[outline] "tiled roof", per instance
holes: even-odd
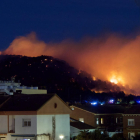
[[[125,107],[118,105],[106,105],[100,106],[96,105],[98,106],[86,105],[79,105],[75,104],[77,105],[72,105],[75,106],[79,108],[83,109],[96,114],[109,114],[120,113],[124,113],[125,109]]]
[[[55,95],[53,94],[45,94],[41,95],[43,94],[38,95],[40,94],[33,95],[29,94],[31,95],[22,94],[24,95],[15,95],[9,96],[9,100],[7,100],[2,106],[1,104],[0,111],[35,111],[37,110],[45,103],[53,96]]]
[[[10,96],[8,95],[0,95],[0,105],[7,100]]]
[[[70,122],[70,125],[73,127],[80,129],[96,129],[94,127],[87,124],[83,123],[79,121],[75,122]]]

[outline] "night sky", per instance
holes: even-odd
[[[66,39],[72,39],[76,41],[80,40],[85,37],[95,37],[103,33],[111,32],[112,33],[119,33],[125,35],[130,34],[139,30],[140,24],[140,7],[136,4],[135,0],[1,0],[0,3],[0,50],[6,49],[15,38],[19,36],[24,36],[32,32],[35,32],[40,40],[42,40],[47,43],[52,42],[60,42]]]

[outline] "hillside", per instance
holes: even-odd
[[[49,94],[50,93],[57,93],[62,99],[67,100],[80,100],[80,94],[82,99],[83,100],[89,100],[96,96],[97,99],[97,94],[94,93],[97,92],[115,92],[115,93],[120,91],[120,89],[117,85],[113,85],[109,82],[102,81],[98,79],[97,80],[93,79],[92,75],[89,74],[83,71],[80,71],[70,66],[64,61],[56,59],[50,56],[28,57],[24,56],[8,55],[1,55],[0,58],[0,80],[7,80],[7,81],[11,79],[11,77],[15,77],[16,82],[20,81],[22,85],[31,86],[37,86],[40,88],[47,89]]]

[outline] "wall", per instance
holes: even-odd
[[[16,88],[16,90],[22,90],[22,94],[47,94],[47,90],[35,89],[22,89],[18,88],[20,89]]]
[[[128,132],[135,132],[135,136],[139,134],[137,133],[140,133],[140,115],[133,115],[135,114],[131,115],[123,116],[123,133],[124,137],[128,139]],[[133,126],[128,126],[128,119],[135,119],[135,125]]]
[[[85,131],[92,132],[96,130],[94,129],[84,129],[86,130],[83,129],[81,130],[72,126],[70,126],[70,134],[71,138],[76,136],[82,132],[80,131]]]
[[[55,115],[56,125],[56,132],[55,130],[56,133],[55,140],[60,140],[59,136],[62,135],[64,135],[64,139],[62,140],[69,140],[70,138],[70,117],[67,113],[66,115]]]
[[[35,115],[15,115],[15,134],[37,134],[37,116]],[[31,126],[29,127],[23,127],[23,119],[31,119]]]
[[[120,113],[116,114],[97,114],[95,119],[96,121],[96,118],[99,118],[99,124],[97,125],[96,123],[96,127],[105,127],[114,126],[114,128],[119,129],[119,128],[122,129],[123,125],[123,119],[121,123],[120,121],[121,116],[122,118],[122,114],[118,114]],[[101,124],[101,118],[103,118],[103,124]],[[116,118],[120,118],[118,119],[120,120],[117,119],[117,124],[116,122]]]
[[[79,118],[84,118],[84,123],[88,124],[94,127],[96,126],[95,117],[95,115],[94,114],[79,108],[75,107],[73,107],[74,109],[70,115],[70,117],[74,119],[79,120]]]
[[[50,100],[41,107],[37,112],[38,115],[47,114],[51,114],[49,115],[54,114],[70,114],[72,111],[59,97],[55,96],[53,96]]]
[[[52,129],[53,131],[52,124],[52,117],[55,116],[55,140],[60,140],[59,136],[62,135],[64,135],[64,139],[62,140],[69,140],[70,138],[70,116],[67,114],[63,115],[37,115],[37,134],[41,134],[45,133],[46,134],[50,133],[52,137]]]
[[[7,133],[8,131],[8,116],[6,115],[0,115],[0,133]]]

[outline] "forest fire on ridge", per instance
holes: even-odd
[[[59,43],[46,43],[37,39],[35,34],[33,33],[29,35],[24,37],[22,36],[15,39],[6,50],[1,53],[4,54],[8,54],[19,55],[32,56],[46,55],[51,56],[64,60],[70,64],[72,66],[78,69],[80,69],[92,74],[95,77],[105,81],[109,81],[115,84],[120,84],[123,86],[127,87],[129,89],[135,89],[138,93],[140,90],[139,86],[140,87],[139,83],[140,75],[139,71],[140,67],[140,56],[139,58],[140,48],[139,46],[140,42],[140,37],[139,35],[135,35],[135,37],[126,36],[126,37],[119,35],[112,34],[99,37],[91,39],[91,38],[81,40],[83,41],[76,42],[68,40],[65,40]],[[112,75],[112,70],[115,74],[116,75]]]

